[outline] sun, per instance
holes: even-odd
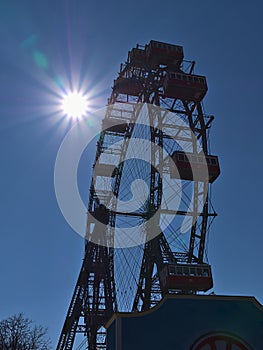
[[[80,118],[85,115],[86,111],[87,111],[88,103],[87,98],[80,93],[76,92],[73,92],[68,94],[63,98],[62,107],[63,111],[68,117],[76,119]]]

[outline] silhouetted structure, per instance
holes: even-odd
[[[157,306],[153,309],[139,314],[121,313],[116,313],[108,323],[108,350],[142,350],[149,349],[153,350],[166,349],[195,350],[262,350],[263,338],[262,326],[263,322],[263,307],[253,297],[217,296],[213,295],[205,296],[192,296],[178,295],[176,296],[168,296]]]
[[[85,256],[58,344],[57,350],[72,349],[76,333],[84,333],[87,338],[89,350],[106,349],[106,339],[105,326],[112,314],[117,311],[138,312],[149,310],[158,304],[166,294],[193,294],[209,290],[213,285],[212,272],[205,255],[205,245],[208,228],[216,214],[209,200],[209,187],[219,175],[220,171],[217,157],[210,155],[208,144],[208,130],[214,117],[203,114],[202,101],[208,89],[205,77],[193,73],[195,62],[184,61],[183,47],[152,40],[144,47],[138,45],[129,52],[127,60],[121,67],[118,76],[114,81],[112,93],[109,99],[106,114],[102,124],[103,129],[97,144],[93,178],[90,189],[85,252]],[[113,229],[119,225],[125,228],[125,224],[139,227],[138,223],[145,222],[156,214],[155,225],[147,227],[145,223],[146,242],[137,247],[113,249],[112,244],[115,238]],[[123,213],[117,210],[117,199],[127,199],[127,189],[136,176],[143,179],[148,185],[149,192],[147,201],[136,211]],[[150,165],[146,165],[142,162],[126,161],[126,154],[132,139],[146,139],[158,148],[150,147]],[[176,186],[182,186],[182,202],[178,209],[169,209],[163,205],[163,182],[171,178]],[[149,120],[149,127],[138,122],[146,102]],[[101,154],[112,154],[118,161],[118,167],[101,160]],[[174,220],[165,231],[161,229],[163,221],[170,215],[174,216]],[[161,231],[158,235],[151,236],[153,228]],[[177,194],[173,192],[173,197],[168,201],[175,201]],[[107,181],[99,181],[103,176]]]

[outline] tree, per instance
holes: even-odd
[[[41,326],[33,324],[33,321],[25,317],[23,313],[19,313],[8,318],[4,320],[0,321],[0,350],[46,350],[50,349],[50,341],[47,337],[47,329]]]

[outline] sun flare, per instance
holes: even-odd
[[[81,94],[76,92],[72,92],[64,97],[62,104],[63,112],[69,117],[74,118],[78,118],[82,117],[86,113],[88,105],[88,101],[87,101],[86,97]]]

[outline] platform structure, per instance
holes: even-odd
[[[210,189],[220,173],[218,158],[211,152],[209,144],[209,131],[215,116],[205,114],[203,110],[203,100],[208,90],[206,77],[194,72],[195,62],[185,61],[183,46],[152,40],[144,46],[137,45],[129,51],[127,59],[121,66],[117,77],[114,81],[102,125],[102,129],[97,145],[89,196],[85,251],[85,255],[58,343],[57,350],[73,350],[76,334],[84,334],[83,348],[94,350],[107,349],[107,336],[105,327],[111,316],[117,312],[139,313],[150,310],[158,305],[166,295],[194,295],[208,292],[213,286],[212,269],[209,263],[206,248],[207,236],[216,214],[211,202]],[[138,210],[122,212],[118,210],[118,199],[129,199],[131,183],[137,178],[142,179],[148,187],[146,200]],[[115,249],[112,245],[116,237],[116,228],[135,226],[136,236],[140,236],[139,228],[141,223],[144,224],[142,233],[147,235],[144,242],[134,246]],[[134,151],[129,147],[139,138],[152,145],[146,149],[149,153],[148,164],[143,160],[127,160],[127,155]],[[165,197],[169,181],[173,181],[170,195]],[[146,223],[155,215],[155,224],[150,226]],[[181,201],[179,207],[175,209],[173,204],[180,197]],[[152,238],[153,226],[160,232]],[[172,222],[163,229],[169,217],[173,217]],[[142,118],[147,114],[148,126]],[[110,157],[118,161],[115,166]]]
[[[187,350],[261,350],[263,345],[263,308],[254,297],[226,296],[207,295],[203,296],[197,295],[193,296],[180,295],[174,296],[168,295],[154,308],[150,310],[139,314],[123,313],[116,313],[110,320],[107,325],[108,333],[108,350],[143,350],[147,349],[156,350],[164,349]]]

